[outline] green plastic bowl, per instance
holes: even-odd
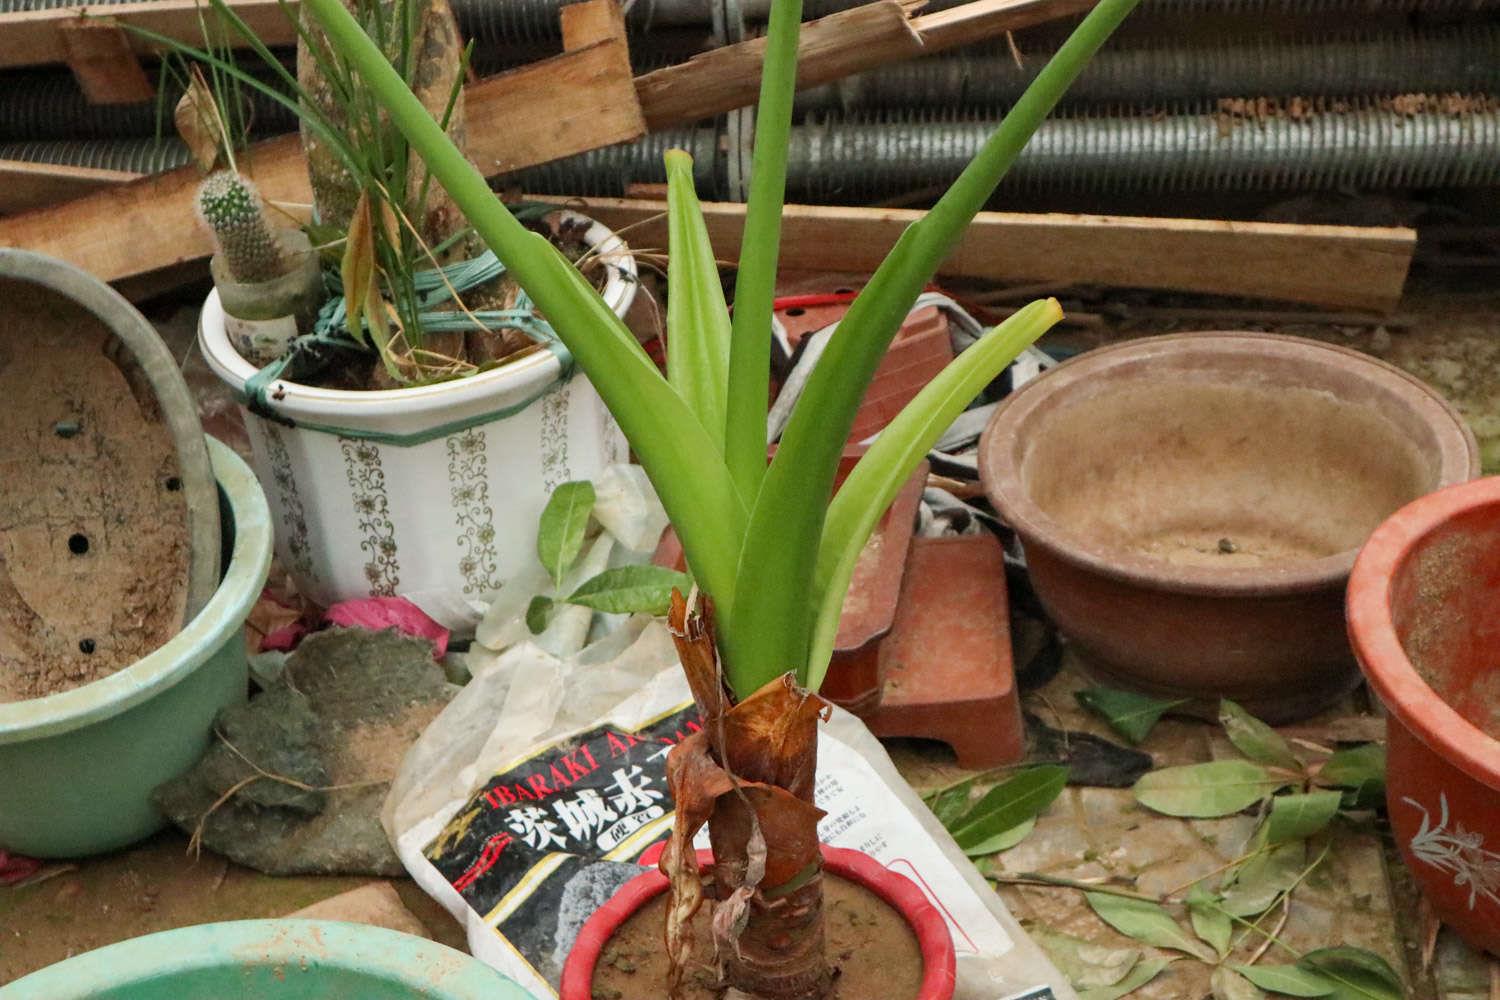
[[[535,1000],[509,979],[464,953],[418,937],[362,925],[323,921],[281,919],[214,923],[156,933],[92,951],[43,969],[0,990],[2,1000],[418,1000]]]
[[[273,536],[267,502],[250,469],[229,448],[210,438],[210,453],[219,487],[225,573],[209,603],[182,631],[158,649],[128,667],[88,685],[43,698],[0,705],[0,848],[40,858],[74,857],[114,850],[138,841],[165,826],[166,820],[149,801],[152,789],[190,768],[205,752],[218,711],[247,697],[247,658],[241,629],[268,576]]]

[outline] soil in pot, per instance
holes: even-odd
[[[188,582],[189,526],[173,439],[151,392],[102,321],[75,303],[28,283],[0,280],[0,297],[7,311],[7,335],[0,344],[0,395],[8,409],[7,432],[0,436],[0,640],[0,703],[38,698],[87,684],[129,665],[163,644],[182,627]]]
[[[838,972],[830,1000],[912,1000],[917,996],[925,969],[916,936],[899,913],[869,889],[827,873],[824,880],[825,931],[829,956]],[[661,893],[632,915],[603,947],[595,970],[592,992],[594,1000],[659,1000],[666,995],[667,961],[663,940],[669,894]],[[723,991],[714,989],[714,972],[708,964],[688,972],[687,1000],[717,1000]],[[713,950],[710,923],[712,906],[701,907],[692,924],[693,956],[711,958]]]

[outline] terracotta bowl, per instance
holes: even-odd
[[[1348,632],[1366,677],[1388,709],[1387,801],[1393,833],[1408,866],[1439,917],[1473,945],[1500,955],[1500,689],[1500,478],[1492,477],[1443,490],[1401,509],[1375,531],[1356,562],[1348,589]]]
[[[1058,367],[1015,394],[995,415],[981,443],[979,465],[986,491],[1003,519],[1020,534],[1035,590],[1057,624],[1103,683],[1166,696],[1203,699],[1232,698],[1274,724],[1306,717],[1350,690],[1359,677],[1343,629],[1343,590],[1358,549],[1382,519],[1417,496],[1478,475],[1480,457],[1472,434],[1452,407],[1418,380],[1369,356],[1307,340],[1256,333],[1195,333],[1136,340],[1089,352]]]

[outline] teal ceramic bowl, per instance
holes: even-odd
[[[78,857],[122,848],[160,829],[167,822],[149,801],[153,788],[187,770],[205,751],[217,712],[247,697],[247,658],[241,629],[263,587],[269,570],[273,535],[266,499],[248,466],[227,447],[209,438],[211,458],[219,487],[225,573],[211,600],[186,628],[157,650],[124,669],[88,685],[44,698],[0,705],[0,849],[40,858]]]
[[[378,928],[338,922],[283,919],[213,923],[152,934],[89,952],[33,973],[0,990],[0,1000],[419,1000],[535,1000],[531,995],[505,977],[466,954],[425,939]]]

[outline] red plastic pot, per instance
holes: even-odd
[[[1500,956],[1500,741],[1485,732],[1500,733],[1500,486],[1500,477],[1491,477],[1437,491],[1402,508],[1377,528],[1357,558],[1348,587],[1347,615],[1349,635],[1364,674],[1389,711],[1387,798],[1393,831],[1408,867],[1439,917],[1471,944]]]
[[[886,868],[863,852],[823,846],[824,871],[866,887],[902,915],[916,936],[925,970],[916,1000],[951,1000],[955,987],[955,951],[945,919],[911,880]],[[592,1000],[592,984],[596,963],[607,941],[630,916],[668,889],[668,879],[654,868],[629,881],[585,923],[563,969],[560,1000]],[[699,851],[700,867],[712,864],[711,852]]]

